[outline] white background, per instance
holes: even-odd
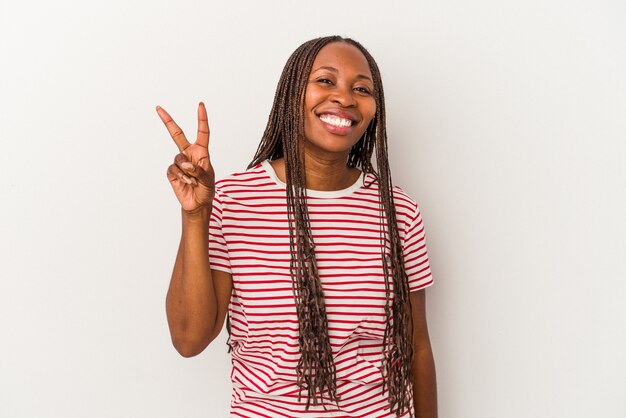
[[[394,179],[421,204],[435,285],[427,291],[429,325],[437,364],[441,418],[626,417],[626,46],[626,3],[619,0],[442,1],[420,2],[343,1],[339,2],[87,1],[23,2],[0,0],[0,182],[2,202],[0,206],[0,417],[227,417],[230,399],[229,363],[224,333],[199,357],[184,360],[171,346],[163,305],[180,235],[179,205],[164,175],[177,150],[153,109],[160,103],[193,138],[198,100],[206,102],[211,130],[210,150],[218,178],[244,168],[251,160],[265,126],[279,74],[289,54],[303,41],[330,33],[350,36],[363,43],[380,63],[386,90],[390,150]]]

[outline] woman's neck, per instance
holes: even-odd
[[[311,190],[328,191],[341,190],[352,186],[358,179],[361,173],[357,168],[347,167],[347,158],[327,159],[312,156],[305,154],[306,182],[306,188]],[[282,182],[286,183],[285,167],[285,162],[284,157],[270,162],[278,177]]]

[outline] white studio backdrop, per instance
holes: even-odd
[[[219,178],[249,164],[264,128],[280,72],[289,54],[306,39],[331,34],[350,36],[362,42],[380,63],[385,88],[394,181],[420,202],[435,283],[427,292],[429,325],[437,364],[441,418],[626,418],[626,167],[626,30],[626,4],[621,1],[478,1],[409,2],[349,1],[328,3],[264,1],[215,2],[211,1],[0,2],[0,182],[2,203],[0,207],[0,416],[10,418],[55,417],[227,417],[231,392],[225,332],[199,357],[184,360],[171,346],[163,304],[180,236],[180,209],[164,173],[178,151],[153,110],[158,103],[194,138],[198,100],[206,102],[211,130],[210,152]]]

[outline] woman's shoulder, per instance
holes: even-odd
[[[405,208],[414,213],[418,209],[418,204],[416,199],[400,185],[394,182],[392,187],[394,204],[396,207]],[[371,173],[366,173],[364,181],[364,187],[372,191],[374,194],[378,194],[380,189],[378,180],[375,175]]]
[[[254,181],[255,177],[262,176],[262,172],[260,163],[254,167],[243,169],[238,170],[221,177],[215,182],[216,188],[224,189],[234,184],[244,184],[249,182]]]
[[[271,188],[276,184],[268,174],[262,163],[259,163],[251,167],[233,172],[221,178],[215,182],[216,193],[220,195],[225,196],[249,192],[260,192],[264,188]]]
[[[417,200],[408,192],[400,185],[394,185],[393,187],[394,199],[394,203],[399,204],[405,204],[411,206],[417,206]]]

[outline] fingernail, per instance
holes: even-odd
[[[191,180],[188,176],[184,175],[182,176],[184,181],[188,184],[192,184]]]
[[[181,165],[181,167],[187,170],[195,171],[194,165],[188,162],[183,162]]]

